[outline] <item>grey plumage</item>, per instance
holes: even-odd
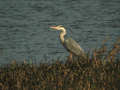
[[[86,58],[86,55],[84,51],[76,41],[71,38],[69,38],[65,40],[64,36],[66,35],[66,30],[63,26],[59,25],[60,26],[51,26],[50,28],[57,30],[63,31],[60,33],[60,38],[61,42],[66,49],[70,52],[70,57],[69,55],[70,59],[69,60],[73,59],[72,58],[72,54],[79,56],[81,56],[85,58]]]
[[[64,43],[65,46],[68,50],[69,51],[78,56],[82,56],[85,57],[85,52],[84,51],[76,41],[71,38],[69,38],[65,40]]]

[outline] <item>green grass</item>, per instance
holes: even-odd
[[[89,53],[87,59],[82,58],[80,57],[75,59],[71,62],[68,60],[67,59],[65,63],[58,61],[53,62],[52,64],[42,63],[38,65],[32,64],[32,65],[24,63],[22,64],[18,64],[15,62],[6,66],[0,67],[0,90],[116,90],[120,89],[120,60],[119,56],[120,52],[120,43],[118,39],[117,42],[114,43],[113,48],[108,51],[104,44],[101,48],[100,48],[93,51],[92,53],[92,57],[90,59],[89,57]]]

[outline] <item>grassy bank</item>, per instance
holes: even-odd
[[[54,62],[51,64],[43,63],[38,66],[34,65],[35,64],[30,65],[25,63],[21,64],[16,64],[15,62],[6,66],[2,67],[0,67],[0,90],[116,90],[120,89],[120,60],[119,56],[120,52],[120,44],[118,40],[109,51],[107,49],[105,45],[104,45],[100,48],[93,51],[92,53],[92,57],[90,59],[89,57],[89,53],[87,59],[79,58],[74,59],[72,62],[69,62],[69,60],[66,60],[65,64],[59,61]]]

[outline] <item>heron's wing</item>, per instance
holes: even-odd
[[[69,39],[66,39],[64,43],[66,48],[71,52],[74,53],[74,54],[79,56],[85,54],[84,51],[76,41],[71,38],[67,38]]]

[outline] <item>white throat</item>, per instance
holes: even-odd
[[[65,28],[62,28],[61,30],[62,32],[60,34],[60,39],[63,44],[64,42],[64,36],[66,35],[66,31]]]

